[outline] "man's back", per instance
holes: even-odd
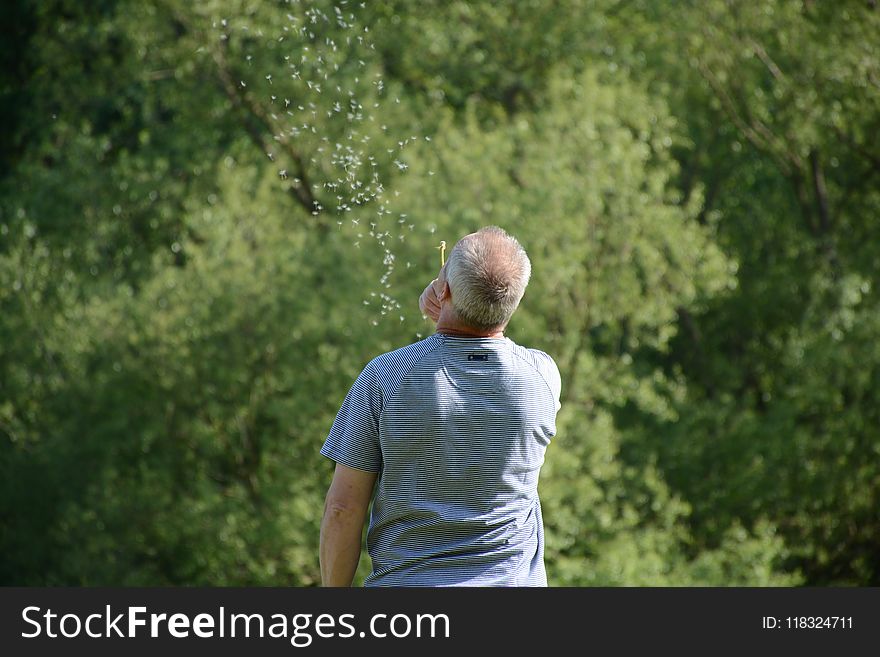
[[[543,562],[543,526],[536,484],[547,444],[555,433],[555,417],[559,407],[560,375],[551,358],[542,352],[521,347],[506,338],[435,336],[375,358],[363,371],[346,398],[321,453],[350,467],[379,473],[367,542],[374,568],[365,585],[482,585],[546,586]]]

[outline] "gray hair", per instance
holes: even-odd
[[[531,274],[531,263],[525,251],[516,239],[499,227],[489,226],[460,240],[451,251],[446,266],[446,278],[451,291],[453,308],[460,321],[474,329],[485,330],[505,326],[518,306],[523,296]]]

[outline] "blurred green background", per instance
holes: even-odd
[[[880,585],[880,151],[880,8],[871,0],[651,0],[369,1],[7,0],[0,16],[0,585],[316,585],[318,526],[332,465],[317,453],[349,385],[371,357],[431,334],[416,299],[439,266],[438,246],[486,224],[501,225],[519,238],[533,259],[533,280],[507,334],[516,342],[550,352],[563,374],[563,406],[541,479],[550,585]]]

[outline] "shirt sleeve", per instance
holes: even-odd
[[[338,463],[357,469],[372,472],[380,472],[382,465],[382,459],[379,438],[379,420],[382,409],[382,395],[372,363],[362,371],[349,391],[332,425],[328,436],[320,453]]]
[[[557,365],[553,358],[546,353],[536,349],[530,349],[536,360],[536,366],[542,377],[546,383],[550,391],[554,401],[554,416],[561,408],[561,397],[562,387],[561,376]]]
[[[545,429],[546,444],[556,435],[556,418],[561,406],[561,398],[562,386],[561,377],[558,367],[552,357],[542,351],[532,349],[532,353],[536,360],[536,366],[542,378],[546,385],[551,397],[552,409],[549,405],[544,409],[543,418],[543,425]]]
[[[548,372],[548,383],[555,400],[555,411],[557,414],[561,407],[561,390],[562,386],[561,377],[558,367],[554,360],[548,356],[549,363]]]

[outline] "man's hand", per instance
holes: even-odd
[[[441,307],[437,286],[441,285],[438,279],[434,279],[425,289],[421,295],[419,301],[419,307],[422,314],[430,318],[432,321],[437,322],[439,318]]]

